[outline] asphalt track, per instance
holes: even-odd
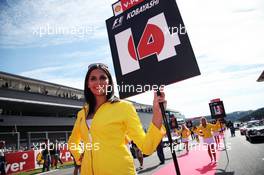
[[[254,143],[250,143],[242,136],[237,132],[235,137],[231,137],[228,130],[225,137],[228,153],[229,161],[227,160],[226,151],[223,149],[224,145],[222,144],[220,149],[217,152],[217,163],[211,162],[206,150],[200,148],[203,148],[198,145],[196,141],[192,141],[192,146],[188,155],[185,150],[182,150],[182,146],[176,148],[177,157],[181,171],[181,175],[225,175],[264,175],[264,141],[262,140],[258,141]],[[159,160],[156,153],[154,153],[150,156],[144,158],[144,169],[137,172],[140,175],[175,175],[175,172],[173,163],[169,148],[164,148],[166,160],[164,165],[159,165]],[[72,167],[67,169],[63,169],[51,172],[44,174],[53,175],[72,175],[73,169]],[[136,167],[140,167],[138,162],[135,158],[134,162]]]

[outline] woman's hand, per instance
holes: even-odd
[[[161,110],[159,104],[159,103],[163,103],[164,107],[164,109],[166,109],[167,101],[165,99],[165,94],[162,89],[160,92],[162,94],[159,96],[158,97],[157,92],[154,92],[153,109],[153,115],[152,122],[156,127],[160,129],[162,125],[162,115]]]
[[[84,154],[83,152],[80,156],[79,161],[81,163],[83,159],[84,155]]]

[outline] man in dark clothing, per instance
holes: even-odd
[[[60,157],[60,149],[56,147],[52,150],[52,156],[51,156],[53,160],[52,163],[52,167],[56,166],[55,167],[57,170],[58,167],[58,160],[62,166],[63,163]]]
[[[136,156],[140,164],[140,168],[139,166],[136,170],[138,171],[143,169],[144,158],[142,153],[135,143],[132,141],[131,140],[132,147],[135,151]]]
[[[51,158],[48,148],[46,148],[46,149],[42,151],[43,160],[44,160],[42,171],[42,172],[46,172],[45,171],[46,168],[48,172],[50,170]]]
[[[48,172],[50,170],[51,158],[49,147],[49,140],[45,140],[45,148],[42,152],[42,158],[44,161],[43,165],[42,172],[46,172],[45,171],[46,168]]]
[[[165,163],[165,159],[163,149],[164,143],[163,145],[162,139],[161,141],[157,147],[157,154],[159,158],[160,161],[160,165]]]
[[[6,164],[5,155],[5,148],[4,150],[5,146],[5,141],[0,141],[0,171],[1,175],[6,175],[6,171],[5,168]]]
[[[231,121],[230,126],[231,137],[235,137],[235,131],[234,122],[233,124]]]

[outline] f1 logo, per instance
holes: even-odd
[[[113,24],[112,29],[113,29],[122,25],[123,20],[123,16],[120,17],[115,19]]]
[[[171,35],[168,28],[167,22],[165,18],[164,13],[161,13],[149,19],[145,27],[139,43],[136,45],[132,34],[131,27],[115,35],[115,39],[117,47],[117,50],[120,62],[121,67],[122,75],[124,75],[137,70],[140,69],[139,60],[145,59],[151,55],[156,54],[159,62],[172,57],[173,56],[177,55],[176,51],[174,47],[180,44],[179,37],[177,33]]]

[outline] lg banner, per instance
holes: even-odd
[[[171,0],[162,1],[160,0],[153,0],[135,1],[123,0],[113,4],[116,5],[119,3],[122,12],[106,21],[107,27],[113,62],[114,64],[120,98],[124,98],[141,93],[145,91],[153,89],[153,86],[157,86],[166,85],[180,81],[200,74],[200,73],[188,36],[175,1]],[[129,8],[124,8],[125,3],[130,4]]]

